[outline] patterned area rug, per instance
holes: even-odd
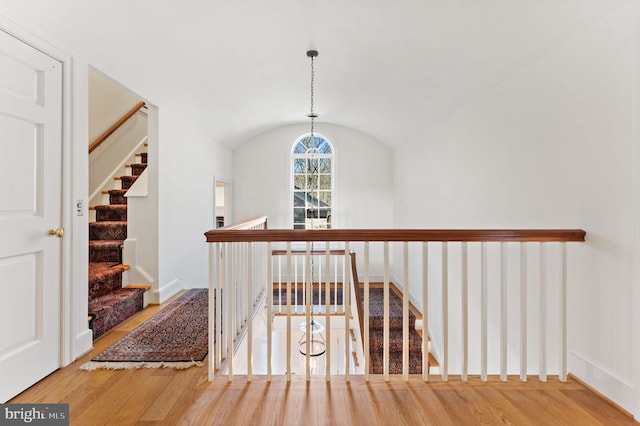
[[[164,368],[184,369],[193,366],[202,366],[208,351],[208,289],[191,289],[118,341],[92,359],[92,361],[82,366],[83,370],[105,369]]]

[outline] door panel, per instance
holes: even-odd
[[[0,402],[6,401],[60,367],[62,238],[48,236],[48,230],[62,226],[61,200],[62,192],[62,65],[57,61],[0,30]]]

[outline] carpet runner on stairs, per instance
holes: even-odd
[[[370,313],[369,320],[370,374],[383,374],[384,333],[384,309],[383,288],[370,288]],[[390,313],[389,328],[389,374],[402,374],[402,365],[403,317],[402,300],[391,289],[389,300]],[[422,338],[415,329],[415,315],[409,311],[409,374],[422,374]],[[362,297],[364,301],[364,290],[361,290]]]
[[[146,289],[138,288],[122,288],[122,274],[128,268],[122,265],[122,252],[124,241],[127,237],[127,200],[125,196],[127,191],[146,167],[147,156],[144,152],[141,156],[141,162],[131,166],[132,175],[119,177],[122,189],[115,189],[107,191],[109,196],[109,204],[95,206],[96,216],[96,221],[89,223],[89,301],[88,312],[91,319],[90,325],[95,339],[133,315],[143,309],[143,296]]]

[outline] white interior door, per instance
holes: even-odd
[[[62,223],[61,203],[62,185],[62,69],[61,63],[0,30],[0,402],[6,401],[60,367],[61,355],[61,259],[63,236],[49,236],[47,231],[59,229]]]

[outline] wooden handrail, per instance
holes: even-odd
[[[219,228],[205,233],[207,242],[272,242],[305,241],[396,241],[473,242],[585,242],[586,231],[579,229],[545,229],[477,230],[437,230],[415,229],[363,229],[295,230],[285,229],[256,231]]]
[[[130,110],[124,115],[114,124],[108,129],[104,132],[93,142],[89,146],[89,154],[97,148],[112,134],[133,116],[140,109],[145,106],[145,102],[140,101]]]

